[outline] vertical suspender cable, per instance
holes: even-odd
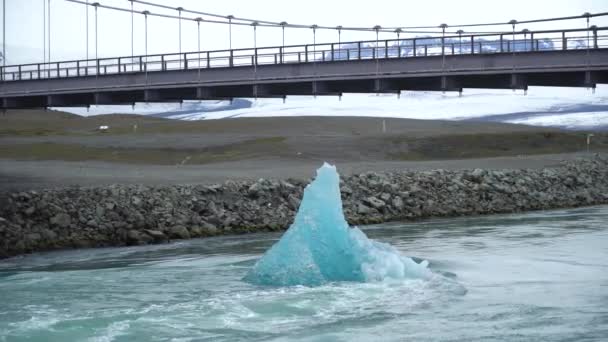
[[[146,73],[146,79],[147,77],[147,67],[148,47],[148,32],[147,27],[148,29],[147,15],[151,12],[147,11],[142,12],[144,15],[144,29],[145,37],[144,41],[145,45],[145,51],[144,55],[145,55],[144,69]]]
[[[395,31],[397,35],[397,57],[400,58],[401,56],[401,47],[400,36],[402,32],[402,30],[401,28],[397,28]]]
[[[133,0],[130,0],[131,4],[131,71],[134,71],[134,15]]]
[[[46,1],[44,0],[42,0],[43,6],[43,64],[46,64],[46,55],[47,57],[46,48]],[[45,68],[46,66],[47,65],[42,66]]]
[[[448,26],[448,25],[444,23],[440,25],[440,27],[442,30],[442,37],[441,41],[442,47],[441,46],[442,56],[442,71],[445,71],[445,30]]]
[[[316,24],[311,26],[313,33],[313,68],[314,72],[313,89],[313,94],[316,99],[317,91],[317,86],[316,77],[317,73],[316,64],[316,29],[319,27]]]
[[[589,28],[590,13],[586,12],[582,16],[586,18],[587,37],[586,48],[586,67],[587,67],[585,80],[587,84],[586,84],[588,89],[591,85],[590,68],[590,26]]]
[[[182,36],[182,12],[183,8],[182,7],[178,7],[177,9],[178,13],[178,36],[179,54],[180,64],[179,68],[181,69],[182,65],[182,53],[181,55],[182,50],[182,46],[181,42]],[[184,58],[184,65],[186,64],[186,60]]]
[[[512,53],[512,88],[514,92],[516,87],[515,78],[515,52],[516,48],[515,41],[515,26],[518,22],[516,20],[512,20],[508,23],[512,25]]]
[[[88,8],[89,10],[88,2],[89,4],[88,0],[86,2],[85,11],[86,9],[85,16],[85,33],[86,37],[85,38],[86,52],[86,56],[85,60],[89,61],[88,60],[89,58],[88,51],[89,46],[88,37],[89,39],[88,32],[88,23],[89,25],[88,18]]]
[[[198,64],[198,80],[200,83],[201,75],[201,70],[200,66],[201,56],[200,50],[201,52],[201,41],[200,28],[200,24],[202,20],[202,18],[198,17],[197,19],[196,17],[197,27],[197,44],[198,58],[197,56]]]
[[[338,32],[338,59],[341,59],[341,34],[342,26],[337,26],[336,28]]]
[[[316,61],[316,29],[319,27],[316,25],[312,25],[311,27],[313,31],[313,63],[317,62]]]
[[[463,54],[462,49],[462,34],[465,32],[462,30],[458,30],[457,32],[459,36],[459,54]]]
[[[381,26],[377,25],[373,28],[375,30],[376,34],[376,41],[375,48],[374,57],[376,61],[376,81],[375,79],[376,84],[376,88],[377,94],[375,95],[379,96],[380,85],[379,84],[380,80],[379,79],[379,69],[380,71],[379,64],[379,51],[380,53],[379,44],[379,31],[381,28]]]
[[[380,58],[379,57],[379,31],[381,28],[381,26],[377,25],[373,28],[375,30],[376,34],[376,43],[374,57],[376,59]]]
[[[280,25],[282,28],[282,45],[280,51],[280,62],[281,64],[284,63],[285,47],[285,27],[288,23],[284,21],[280,23]]]
[[[253,58],[254,76],[253,95],[256,100],[257,100],[258,95],[257,74],[258,55],[257,48],[257,30],[258,22],[253,22],[251,25],[253,26],[254,38],[254,60]]]
[[[513,64],[512,68],[514,72],[515,69],[515,52],[516,48],[515,41],[515,26],[517,23],[517,21],[516,20],[512,20],[508,23],[512,25],[512,60]]]
[[[48,27],[48,61],[50,64],[51,60],[51,0],[48,0],[47,12],[48,16],[48,23],[47,21]]]
[[[227,16],[227,17],[229,21],[229,50],[232,50],[232,19],[235,17],[232,15]]]
[[[6,0],[3,0],[3,39],[2,56],[3,68],[2,72],[1,79],[4,80],[4,69],[6,65]]]
[[[98,48],[98,6],[101,5],[97,2],[96,2],[92,4],[94,6],[95,10],[95,31],[94,29],[95,37],[95,83],[96,89],[98,86],[98,79],[100,68],[99,69]],[[98,101],[95,102],[98,104]]]
[[[96,63],[98,63],[98,20],[98,8],[99,4],[97,3],[93,4],[95,5],[95,55]]]

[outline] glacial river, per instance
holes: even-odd
[[[353,341],[608,341],[608,206],[600,207],[487,217],[444,219],[413,223],[395,223],[363,227],[368,237],[393,245],[405,255],[429,261],[431,270],[442,276],[434,280],[409,279],[367,283],[333,283],[315,287],[263,287],[249,284],[241,280],[258,258],[279,238],[280,234],[259,234],[189,241],[157,246],[54,252],[0,261],[0,341]]]

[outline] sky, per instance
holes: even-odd
[[[541,0],[479,1],[475,0],[445,1],[436,0],[418,1],[407,0],[343,1],[314,0],[300,1],[256,0],[209,1],[197,0],[148,0],[169,6],[227,15],[232,15],[260,20],[279,21],[310,25],[372,27],[376,25],[387,27],[470,23],[533,19],[560,16],[579,15],[585,12],[595,13],[608,11],[608,3],[604,0]],[[4,0],[6,4],[6,31],[7,59],[9,64],[41,62],[43,58],[43,3],[49,0]],[[84,59],[87,53],[86,36],[86,6],[62,0],[51,0],[51,60]],[[130,14],[103,9],[98,9],[98,57],[130,56],[131,52],[131,27]],[[148,17],[148,54],[178,52],[178,20]],[[202,50],[228,49],[228,25],[203,23],[201,27],[202,41]],[[182,21],[182,51],[197,51],[197,30],[195,22]],[[253,46],[253,31],[251,27],[233,27],[233,48],[247,48]],[[258,28],[258,46],[276,46],[281,44],[281,28]],[[286,29],[286,45],[312,43],[312,29]],[[134,25],[134,49],[136,55],[144,53],[144,20],[142,15],[136,15]],[[524,27],[530,29],[579,28],[585,26],[585,20],[566,21]],[[341,41],[375,40],[375,33],[343,32]],[[94,10],[89,8],[89,57],[95,57]],[[338,40],[336,30],[317,32],[317,42],[333,42]],[[130,8],[129,0],[98,0],[102,5]],[[177,11],[157,9],[149,6],[135,4],[135,11],[148,10],[152,12],[177,15]],[[608,17],[592,18],[591,25],[608,26]],[[395,38],[394,34],[385,33],[380,38]]]

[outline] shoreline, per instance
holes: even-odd
[[[308,180],[271,180],[261,179],[257,181],[230,181],[214,185],[119,185],[5,193],[0,195],[0,259],[36,252],[79,248],[112,247],[165,243],[173,240],[285,230],[291,224]],[[399,221],[414,221],[436,217],[454,217],[499,214],[608,204],[608,159],[599,155],[592,158],[565,162],[561,166],[536,169],[488,170],[484,169],[380,172],[365,172],[341,177],[341,190],[344,213],[350,225],[360,225]]]

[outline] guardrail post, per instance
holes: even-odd
[[[143,60],[141,55],[139,58],[139,72],[142,72],[143,70]]]
[[[483,52],[482,46],[482,42],[479,42],[479,53],[482,54]]]
[[[4,67],[0,66],[0,81],[4,81],[5,80],[4,75],[5,70]]]
[[[19,65],[18,68],[18,80],[21,80],[21,65]]]
[[[454,43],[452,43],[451,46],[451,51],[452,53],[450,54],[454,55],[455,54],[455,50]]]
[[[298,52],[298,63],[301,63],[301,52]]]
[[[503,45],[504,37],[502,33],[500,36],[500,52],[503,53],[504,51]]]
[[[280,64],[283,64],[284,62],[284,48],[282,47],[278,48],[281,50],[279,50],[280,56]]]
[[[56,63],[57,71],[57,77],[60,78],[60,63]]]
[[[537,51],[541,50],[539,48],[539,40],[536,40],[536,51]]]
[[[424,47],[424,56],[427,57],[428,55],[428,45],[425,44]]]
[[[308,45],[305,45],[305,62],[308,62]]]
[[[41,79],[41,75],[40,64],[37,64],[37,71],[38,79]]]
[[[413,39],[413,56],[416,57],[417,55],[417,48],[416,39]]]
[[[207,52],[206,56],[207,62],[207,67],[209,70],[210,66],[210,52]]]
[[[388,40],[385,40],[385,57],[386,59],[390,58],[388,56]]]
[[[184,68],[187,70],[189,68],[188,63],[187,55],[188,54],[184,53]]]
[[[80,61],[77,61],[77,76],[80,76]]]
[[[470,46],[471,44],[470,48],[471,46],[471,54],[474,54],[474,36],[471,36],[471,41]]]
[[[234,65],[233,58],[234,60],[234,54],[233,50],[230,50],[229,63],[229,67],[233,67]]]
[[[534,33],[531,33],[530,39],[531,43],[530,46],[531,44],[531,51],[535,51],[534,46]],[[537,51],[538,49],[538,45],[536,49]]]
[[[122,72],[121,67],[121,58],[118,58],[118,73],[120,74]]]
[[[345,52],[347,52],[346,59],[346,60],[350,60],[350,49],[346,49],[348,50]]]
[[[332,42],[331,47],[331,61],[334,61],[335,58],[334,53],[334,45]]]
[[[565,32],[562,32],[562,50],[567,50],[567,40]]]
[[[362,43],[358,42],[358,59],[360,60],[362,59],[361,52],[361,44]]]
[[[401,58],[401,45],[399,40],[397,43],[398,48],[397,46],[397,58]]]
[[[165,60],[164,55],[161,55],[161,71],[166,71],[166,64]]]
[[[597,28],[595,28],[594,27],[593,32],[594,49],[598,49],[598,37]]]
[[[254,56],[255,66],[259,65],[258,64],[258,50],[256,47],[254,50]]]

